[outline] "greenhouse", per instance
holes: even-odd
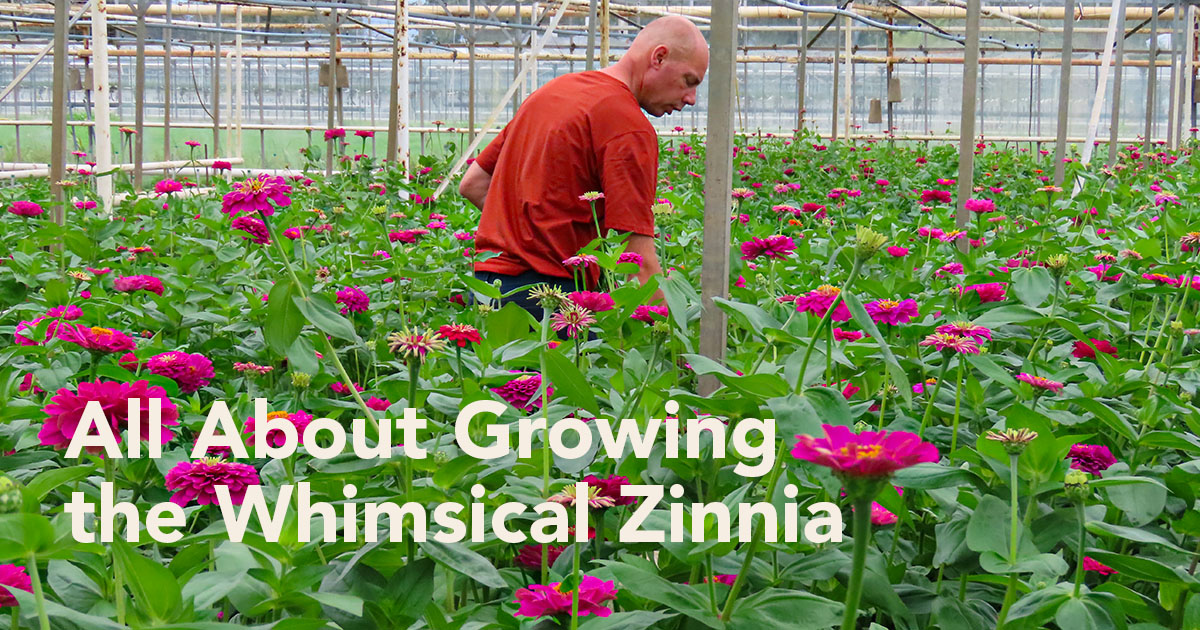
[[[0,1],[0,625],[19,629],[540,630],[822,630],[1200,630],[1200,217],[1196,168],[1200,5],[1166,0],[923,0],[614,2],[610,0],[201,0]]]

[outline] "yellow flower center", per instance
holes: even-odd
[[[882,309],[889,310],[896,308],[900,305],[898,302],[891,300],[882,300],[878,302],[878,307]]]
[[[837,296],[840,292],[840,288],[829,285],[820,285],[816,290],[816,292],[822,295],[827,296]]]
[[[854,444],[850,444],[845,446],[841,449],[840,454],[847,456],[852,456],[860,458],[875,458],[880,456],[882,447],[880,444],[862,445]]]
[[[113,334],[113,330],[101,327],[93,327],[89,330],[95,335],[102,336],[110,336]]]
[[[289,418],[289,413],[285,411],[274,411],[268,413],[267,418],[269,420],[274,419],[285,418]]]

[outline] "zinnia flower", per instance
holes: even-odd
[[[577,337],[581,332],[585,332],[589,327],[597,321],[590,311],[572,303],[569,307],[554,313],[551,317],[551,327],[556,331],[566,330],[568,337],[573,338]]]
[[[987,340],[992,340],[991,331],[989,328],[962,321],[956,321],[949,324],[938,326],[935,330],[936,333],[947,334],[962,337],[969,337],[975,342],[980,344]]]
[[[918,435],[909,432],[867,431],[856,435],[846,426],[824,424],[825,437],[815,437],[807,435],[796,435],[798,441],[791,453],[793,457],[831,468],[836,475],[845,478],[886,478],[896,471],[920,463],[939,461],[938,449],[933,445],[922,441]]]
[[[978,295],[981,303],[1004,301],[1006,288],[1004,283],[988,283],[968,286],[961,290],[964,296],[966,292],[975,291]]]
[[[251,214],[260,212],[264,217],[273,215],[276,207],[290,206],[291,200],[287,195],[292,189],[281,176],[271,176],[264,173],[244,181],[233,184],[233,189],[222,197],[222,211],[232,217],[236,217],[243,213]]]
[[[465,324],[451,324],[449,325],[443,325],[439,328],[438,335],[450,342],[456,343],[459,348],[466,347],[468,343],[473,343],[477,344],[482,341],[480,333],[475,327]]]
[[[532,411],[541,408],[541,398],[536,395],[542,383],[541,375],[536,373],[524,373],[514,379],[497,388],[491,388],[491,391],[517,409],[523,411]],[[546,394],[547,400],[552,396],[553,388],[547,385]]]
[[[1039,376],[1034,376],[1027,373],[1021,373],[1016,376],[1016,379],[1029,384],[1035,388],[1057,392],[1063,389],[1064,385],[1063,383],[1055,381]]]
[[[593,312],[602,312],[614,309],[614,302],[611,296],[605,292],[576,291],[568,294],[569,299],[578,306]]]
[[[515,602],[520,605],[514,616],[538,617],[560,615],[570,615],[574,598],[573,591],[561,591],[561,583],[553,583],[549,585],[534,584],[527,588],[521,588],[516,591]],[[583,575],[578,588],[578,616],[595,615],[599,617],[609,617],[613,612],[603,604],[616,599],[618,591],[612,581],[604,581],[593,576]]]
[[[75,391],[65,388],[59,389],[42,411],[48,416],[38,434],[41,445],[65,449],[78,429],[87,404],[92,401],[98,401],[105,418],[110,424],[117,442],[122,443],[122,434],[129,427],[128,400],[135,398],[140,399],[142,412],[138,417],[142,440],[157,439],[161,445],[170,442],[175,435],[166,425],[178,425],[179,411],[160,386],[151,386],[144,380],[128,383],[98,380],[80,382]],[[160,398],[162,427],[159,436],[148,436],[149,426],[148,412],[150,398]],[[103,453],[103,448],[99,446],[90,446],[85,449],[92,454]]]
[[[1118,462],[1108,448],[1102,445],[1080,444],[1071,445],[1067,458],[1072,459],[1070,468],[1082,471],[1095,476],[1100,476],[1102,472]]]
[[[886,250],[890,256],[900,258],[905,256],[909,253],[910,249],[905,247],[895,246],[889,246]]]
[[[173,380],[179,385],[180,392],[184,394],[190,394],[209,384],[209,379],[214,378],[215,374],[211,360],[203,355],[172,351],[153,356],[146,361],[146,368],[153,374],[164,376]]]
[[[232,229],[244,231],[251,236],[250,240],[257,244],[266,245],[270,243],[269,231],[265,224],[260,220],[254,217],[247,215],[235,217],[231,225]]]
[[[795,301],[797,312],[807,312],[817,317],[823,317],[840,294],[841,289],[830,285],[823,285],[805,295],[797,296]],[[833,321],[844,322],[851,319],[851,315],[844,301],[839,301],[831,317]]]
[[[311,423],[314,417],[301,409],[293,413],[285,411],[278,411],[268,412],[267,416],[268,420],[283,418],[288,420],[296,429],[298,444],[303,444],[303,436],[305,428]],[[265,440],[268,445],[277,448],[283,446],[287,437],[281,429],[272,429],[266,432]],[[242,432],[248,436],[245,441],[246,447],[255,447],[257,431],[255,418],[249,417],[243,428]]]
[[[964,354],[979,354],[980,350],[974,339],[941,332],[936,332],[927,336],[923,341],[919,342],[918,346],[931,346],[940,351],[949,351]]]
[[[1083,571],[1089,571],[1096,572],[1104,576],[1118,573],[1118,571],[1099,562],[1088,556],[1085,556],[1083,560]]]
[[[914,299],[906,299],[898,302],[893,300],[876,300],[865,305],[865,309],[875,323],[885,323],[891,325],[896,325],[909,323],[914,318],[918,316],[918,307]]]
[[[403,332],[392,332],[388,337],[389,349],[394,353],[398,353],[407,358],[414,358],[422,362],[429,352],[436,352],[445,348],[447,342],[439,334],[427,329],[423,332],[406,328]]]
[[[121,292],[132,293],[140,290],[144,290],[162,296],[164,292],[163,286],[161,280],[155,276],[145,275],[136,275],[119,277],[114,280],[114,290]]]
[[[351,393],[349,388],[341,380],[330,384],[330,389],[335,393],[341,395],[348,395]],[[358,392],[364,391],[364,388],[357,383],[353,383],[354,389]]]
[[[796,248],[794,240],[788,236],[780,235],[771,235],[764,239],[755,237],[749,241],[743,242],[741,246],[742,260],[754,260],[760,257],[780,259],[786,259]]]
[[[324,135],[324,139],[328,141],[337,138],[343,138],[346,134],[345,129],[342,128],[326,129]]]
[[[120,331],[103,327],[89,327],[85,325],[60,325],[57,330],[57,335],[59,339],[80,345],[85,349],[109,353],[128,352],[135,349],[136,345],[133,339]]]
[[[1077,358],[1084,358],[1091,359],[1096,358],[1096,351],[1109,354],[1115,358],[1117,355],[1117,348],[1109,342],[1105,340],[1090,339],[1090,342],[1080,341],[1075,341],[1072,355]]]
[[[543,546],[539,544],[530,544],[522,547],[513,559],[515,565],[537,570],[541,567],[542,550]],[[546,545],[547,557],[547,566],[552,566],[558,558],[567,548],[566,546]]]
[[[12,564],[0,564],[0,607],[14,607],[19,604],[16,599],[8,589],[15,588],[32,593],[32,581],[25,567]]]
[[[157,195],[170,194],[182,190],[182,184],[179,182],[172,179],[163,179],[155,183],[155,191]]]
[[[612,497],[604,494],[602,488],[598,486],[592,485],[587,485],[587,496],[582,498],[577,495],[574,483],[566,486],[557,494],[549,498],[548,501],[573,506],[582,501],[586,501],[589,508],[598,509],[613,507],[615,503]]]
[[[618,256],[617,263],[631,263],[636,264],[640,267],[643,263],[643,257],[639,254],[635,252],[624,252]]]
[[[563,265],[567,267],[585,269],[590,265],[598,264],[598,259],[595,255],[587,254],[581,254],[570,257],[562,261]]]
[[[335,302],[344,305],[340,310],[340,314],[346,314],[351,311],[356,312],[367,312],[370,305],[370,300],[366,293],[356,286],[352,287],[348,286],[336,292],[336,298]]]
[[[371,409],[377,411],[385,411],[390,407],[391,403],[388,399],[382,399],[375,397],[370,397],[366,402],[366,406]]]
[[[656,320],[655,315],[665,320],[669,316],[668,307],[664,305],[639,305],[631,316],[631,318],[649,324],[654,324]]]
[[[18,216],[31,217],[43,214],[44,210],[40,204],[29,201],[15,201],[6,209],[10,213]]]
[[[216,486],[227,486],[231,503],[235,505],[243,504],[247,487],[260,484],[260,479],[254,467],[247,464],[223,461],[213,458],[194,461],[181,461],[168,472],[165,478],[166,489],[175,491],[169,501],[184,508],[194,500],[200,505],[218,505]]]
[[[968,199],[964,204],[964,208],[968,211],[976,213],[987,213],[994,212],[996,209],[994,201],[989,199]]]
[[[856,341],[865,337],[863,332],[844,330],[838,326],[833,329],[833,336],[836,341]]]
[[[876,502],[872,502],[871,507],[871,515],[870,520],[872,525],[879,526],[890,525],[896,523],[898,519],[897,515],[883,507],[882,505]]]
[[[593,475],[589,475],[584,477],[583,481],[589,484],[589,487],[600,487],[599,495],[611,498],[614,506],[623,506],[633,504],[637,502],[637,497],[633,496],[622,496],[621,487],[631,483],[627,477],[618,475],[611,475],[603,479],[597,477]]]
[[[934,202],[949,203],[953,200],[950,192],[945,190],[925,190],[921,192],[920,203],[927,204]]]

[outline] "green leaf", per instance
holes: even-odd
[[[980,552],[991,551],[1007,558],[1010,550],[1009,536],[1010,510],[1008,505],[997,497],[990,495],[985,495],[980,501],[969,521],[966,536],[967,545],[973,551]]]
[[[84,630],[128,630],[127,626],[122,625],[103,617],[91,615],[77,611],[57,603],[47,598],[44,603],[47,616],[52,619],[65,621]],[[33,593],[16,588],[9,589],[11,595],[18,601],[18,610],[23,620],[22,627],[34,628],[39,627],[36,601]]]
[[[579,626],[579,630],[642,630],[653,627],[665,627],[664,622],[677,616],[671,613],[656,611],[636,611],[634,612],[619,612],[603,618],[589,617]]]
[[[328,334],[341,339],[357,342],[358,338],[351,323],[339,314],[330,301],[324,296],[315,294],[305,298],[296,295],[292,295],[292,301],[308,321],[318,329]]]
[[[0,515],[0,561],[24,558],[30,553],[42,553],[53,548],[56,537],[55,528],[48,519],[38,514],[19,513]]]
[[[596,405],[595,396],[593,390],[582,373],[576,365],[559,352],[546,350],[541,354],[546,366],[546,373],[556,392],[565,396],[571,405],[584,409],[593,409]]]
[[[1146,525],[1155,519],[1165,508],[1167,497],[1167,489],[1160,483],[1134,483],[1110,486],[1103,488],[1102,492],[1115,507],[1124,511],[1125,515],[1134,526]]]
[[[693,589],[669,582],[660,576],[627,563],[614,561],[600,561],[613,573],[617,580],[626,585],[635,585],[634,594],[638,597],[653,601],[685,615],[706,626],[715,630],[722,630],[723,624],[717,620],[709,608],[707,598]]]
[[[1137,436],[1130,423],[1123,417],[1119,415],[1109,406],[1098,400],[1087,398],[1069,399],[1069,402],[1078,405],[1095,416],[1098,420],[1124,438],[1132,442],[1137,440]]]
[[[713,301],[719,308],[725,311],[751,329],[760,337],[764,337],[764,329],[768,328],[777,329],[782,329],[783,325],[757,305],[734,301],[714,296]]]
[[[1140,556],[1136,556],[1091,549],[1086,554],[1095,560],[1115,569],[1126,577],[1137,580],[1161,583],[1196,583],[1195,579],[1183,574],[1155,560]]]
[[[948,467],[933,463],[923,463],[898,471],[894,474],[892,483],[900,487],[925,490],[961,486],[978,481],[978,476],[968,469]]]
[[[1045,267],[1036,267],[1020,268],[1013,271],[1011,275],[1014,293],[1026,306],[1033,307],[1040,306],[1054,289],[1054,279]]]
[[[52,469],[40,473],[26,484],[25,489],[40,501],[51,491],[65,485],[84,478],[95,472],[95,468],[89,465]]]
[[[1145,530],[1117,525],[1099,521],[1090,521],[1086,523],[1086,528],[1094,534],[1105,534],[1136,542],[1162,545],[1180,553],[1186,554],[1190,553],[1166,538]]]
[[[499,289],[491,284],[475,278],[473,274],[463,273],[458,276],[464,283],[468,289],[477,293],[481,296],[493,300],[501,300],[501,293]]]
[[[362,617],[363,601],[361,598],[352,595],[327,592],[312,592],[306,594],[310,597],[323,605],[332,607],[355,616]]]
[[[148,616],[157,621],[165,622],[174,621],[182,609],[182,594],[181,589],[175,577],[167,567],[142,555],[120,538],[116,538],[112,544],[113,553],[125,575],[125,581],[134,595],[134,604]]]
[[[730,630],[796,627],[798,621],[803,620],[803,627],[807,629],[816,629],[832,627],[839,623],[844,608],[842,604],[819,596],[800,591],[775,588],[769,588],[738,601],[730,621]]]
[[[882,355],[893,384],[897,387],[903,399],[911,405],[912,391],[906,373],[900,366],[885,339],[857,297],[848,291],[843,291],[841,295],[852,315],[854,321],[876,341]]]
[[[960,358],[965,356],[970,365],[995,381],[1011,389],[1017,388],[1017,381],[1009,372],[998,365],[988,355],[960,355]]]
[[[1017,323],[1022,323],[1043,317],[1043,315],[1025,306],[1013,304],[990,309],[971,323],[991,328]]]
[[[1090,599],[1076,599],[1072,598],[1063,603],[1058,609],[1055,615],[1055,620],[1061,630],[1109,630],[1114,627],[1113,622],[1108,613],[1100,604]]]
[[[1194,455],[1200,455],[1200,440],[1194,436],[1180,433],[1164,431],[1153,431],[1144,435],[1138,444],[1143,447],[1154,447],[1183,450]]]
[[[234,573],[207,571],[194,575],[182,588],[181,592],[184,600],[191,601],[193,609],[206,609],[228,595],[232,590],[238,587],[246,573],[245,569]]]
[[[304,316],[292,299],[297,295],[292,282],[277,282],[272,288],[268,298],[266,320],[263,325],[263,336],[268,347],[277,355],[283,355],[297,338],[305,322]]]
[[[494,588],[507,588],[507,584],[493,565],[489,560],[460,543],[443,543],[430,539],[420,544],[421,549],[433,559],[447,566],[455,571],[473,579],[486,586]]]
[[[314,376],[321,371],[320,364],[316,357],[316,351],[313,345],[303,336],[297,336],[294,341],[286,350],[289,368]]]

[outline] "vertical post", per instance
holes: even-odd
[[[844,40],[845,50],[845,93],[844,138],[848,141],[852,139],[851,133],[853,93],[852,95],[853,83],[852,37],[853,25],[847,16],[843,19],[845,23],[845,36]],[[853,1],[846,4],[847,10],[853,10]]]
[[[1148,167],[1151,160],[1153,125],[1156,107],[1157,57],[1158,53],[1157,41],[1158,31],[1158,0],[1152,0],[1151,23],[1151,34],[1149,48],[1147,71],[1147,96],[1145,128],[1142,153],[1145,163]]]
[[[521,31],[514,31],[514,45],[512,74],[514,84],[518,79],[521,72],[521,55],[523,35]],[[523,90],[515,91],[512,101],[511,117],[515,117],[517,111],[521,103]],[[521,23],[521,11],[520,0],[514,0],[514,19],[517,24]]]
[[[163,47],[164,51],[163,62],[163,90],[164,98],[163,105],[164,109],[163,118],[163,161],[171,161],[170,141],[172,88],[171,84],[172,66],[173,61],[171,35],[172,7],[171,0],[165,0],[165,17],[166,25],[163,30]]]
[[[797,131],[803,129],[806,115],[806,84],[808,49],[808,22],[807,13],[803,13],[800,19],[800,38],[799,42],[800,48],[799,54],[800,56],[797,71],[798,108],[797,113]]]
[[[1082,157],[1082,162],[1088,165],[1093,155],[1101,111],[1103,106],[1108,76],[1108,71],[1112,54],[1112,49],[1120,33],[1120,39],[1124,39],[1122,12],[1120,12],[1121,0],[1112,0],[1111,11],[1101,64],[1098,69],[1095,96],[1093,100]],[[1114,86],[1114,99],[1117,94]]]
[[[1118,150],[1118,142],[1120,123],[1121,92],[1123,75],[1123,59],[1125,43],[1124,31],[1126,8],[1126,0],[1118,0],[1117,12],[1120,18],[1118,22],[1114,68],[1114,79],[1112,95],[1112,107],[1110,120],[1109,141],[1109,150],[1106,162],[1107,166],[1111,168],[1115,163]]]
[[[738,2],[713,3],[710,30],[710,69],[708,93],[706,171],[704,229],[701,288],[700,354],[719,362],[724,360],[727,340],[727,322],[724,312],[713,303],[713,298],[728,296],[731,193],[733,178],[732,155],[733,131],[733,96],[736,57]],[[718,388],[718,382],[712,375],[704,375],[699,382],[699,394],[708,396]]]
[[[597,0],[589,0],[588,27],[587,40],[587,57],[586,70],[591,71],[595,69],[596,56],[595,51],[596,30],[597,22]],[[514,57],[514,64],[518,63],[516,55]]]
[[[1179,84],[1179,73],[1177,69],[1177,65],[1179,58],[1179,25],[1180,3],[1176,3],[1172,11],[1172,18],[1170,24],[1170,39],[1171,45],[1169,75],[1167,128],[1166,133],[1168,147],[1172,149],[1176,148],[1176,135],[1177,91]]]
[[[213,128],[213,156],[221,156],[220,129],[221,83],[220,79],[221,41],[221,34],[219,30],[222,24],[222,5],[218,2],[215,6],[215,25],[218,30],[213,33],[214,40],[213,49],[214,53],[212,71],[212,96],[211,100]]]
[[[143,183],[143,172],[142,167],[144,156],[144,135],[145,75],[145,49],[146,29],[145,14],[149,7],[149,0],[136,0],[136,30],[135,97],[135,133],[132,139],[133,145],[133,181],[135,190],[141,190]]]
[[[610,54],[610,7],[609,0],[600,0],[600,18],[599,23],[601,44],[599,68],[603,68],[609,66]]]
[[[835,142],[838,138],[839,85],[840,63],[840,47],[838,43],[841,33],[841,21],[835,18],[834,22],[835,34],[833,39],[834,43],[833,48],[834,53],[832,66],[833,82],[831,105],[831,112],[832,116],[831,125],[831,141]]]
[[[329,66],[327,89],[327,130],[335,128],[335,106],[337,87],[338,13],[336,8],[330,10],[330,33]],[[326,176],[332,175],[334,149],[335,143],[340,140],[336,138],[328,138],[326,142]]]
[[[243,27],[242,6],[238,5],[235,10],[236,27],[234,60],[231,66],[231,80],[233,84],[234,97],[231,103],[233,107],[233,154],[237,157],[244,157],[244,146],[242,132],[243,128],[245,96],[244,83],[244,63],[242,33]],[[259,86],[259,95],[261,100],[262,83],[260,79]]]
[[[92,10],[92,44],[94,59],[92,94],[95,135],[94,152],[97,164],[97,172],[105,173],[111,169],[112,161],[111,126],[109,107],[108,45],[107,34],[107,0],[96,0]],[[97,190],[104,216],[108,216],[112,213],[113,195],[113,183],[111,175],[101,175],[96,178]]]
[[[476,38],[476,27],[474,23],[476,7],[475,0],[469,0],[468,5],[472,22],[468,27],[468,116],[469,138],[473,143],[476,133],[475,108],[476,92],[476,52],[475,48]]]
[[[967,0],[966,29],[966,44],[964,55],[960,120],[959,162],[956,221],[956,227],[961,230],[966,228],[969,217],[964,205],[973,192],[975,128],[976,116],[979,51],[979,32],[981,8],[981,0]],[[966,239],[958,239],[959,251],[965,251],[967,246]]]
[[[893,60],[895,53],[893,31],[889,30],[886,35],[887,58],[885,83],[887,92],[887,136],[892,136],[894,132],[894,104],[890,96],[891,85],[893,78],[894,67]],[[888,23],[893,24],[893,19],[889,16]]]
[[[1195,83],[1196,32],[1197,7],[1189,5],[1187,9],[1186,20],[1186,40],[1187,46],[1185,72],[1187,82],[1184,89],[1186,108],[1190,122],[1189,127],[1196,127],[1195,98],[1194,88]]]
[[[1064,16],[1060,73],[1058,112],[1056,134],[1054,185],[1061,186],[1065,177],[1063,160],[1065,157],[1070,107],[1069,107],[1071,68],[1071,61],[1073,52],[1072,41],[1075,5],[1074,0],[1064,0]]]
[[[388,130],[388,149],[387,160],[407,163],[408,143],[407,119],[408,115],[408,61],[407,57],[408,23],[407,0],[396,0],[392,55],[390,104]],[[405,118],[405,124],[401,126],[401,118]],[[400,136],[403,131],[404,137],[402,142]],[[405,76],[401,82],[401,74]]]
[[[67,69],[69,5],[68,0],[60,0],[55,3],[54,24],[52,96],[53,102],[50,174],[51,188],[55,201],[51,214],[57,225],[63,225],[65,221],[65,192],[60,183],[65,179],[67,119],[67,86],[66,79]]]

